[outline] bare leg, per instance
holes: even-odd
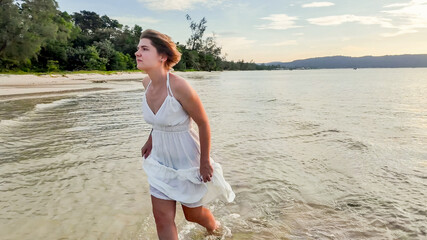
[[[158,236],[160,240],[178,240],[177,228],[174,221],[175,217],[176,209],[176,201],[172,200],[165,200],[157,198],[151,195],[152,204],[153,210],[157,231]]]
[[[182,205],[183,210],[185,217],[187,221],[194,222],[199,224],[206,228],[208,232],[212,233],[218,226],[216,226],[216,222],[214,217],[210,210],[202,206],[193,208],[185,207],[187,206]]]

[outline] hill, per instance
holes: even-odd
[[[299,60],[295,60],[291,62],[275,62],[263,63],[266,65],[279,65],[280,67],[293,69],[296,68],[316,68],[314,69],[323,68],[396,68],[419,67],[427,67],[427,54],[406,54],[404,55],[397,55],[375,56],[352,57],[346,56],[335,56],[321,57],[311,58]]]

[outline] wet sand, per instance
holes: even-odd
[[[76,92],[81,92],[105,90],[113,88],[113,81],[141,81],[147,74],[140,72],[134,72],[128,73],[125,72],[107,75],[93,73],[83,74],[49,74],[37,76],[38,75],[22,75],[0,74],[0,100],[22,99],[27,97],[61,95]]]
[[[121,72],[107,75],[95,73],[77,74],[63,74],[27,75],[0,74],[0,101],[38,97],[62,95],[79,92],[86,92],[113,89],[122,82],[133,81],[141,81],[148,74],[141,72]],[[203,78],[207,75],[215,74],[215,72],[178,72],[172,71],[173,73],[184,77],[199,78]]]

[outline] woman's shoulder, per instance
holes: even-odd
[[[195,91],[189,82],[184,78],[178,75],[172,74],[170,74],[170,86],[175,97],[178,98],[184,96],[190,95],[195,92]]]

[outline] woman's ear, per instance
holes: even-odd
[[[164,62],[166,62],[167,58],[167,56],[165,55],[161,55],[161,60],[159,61]]]

